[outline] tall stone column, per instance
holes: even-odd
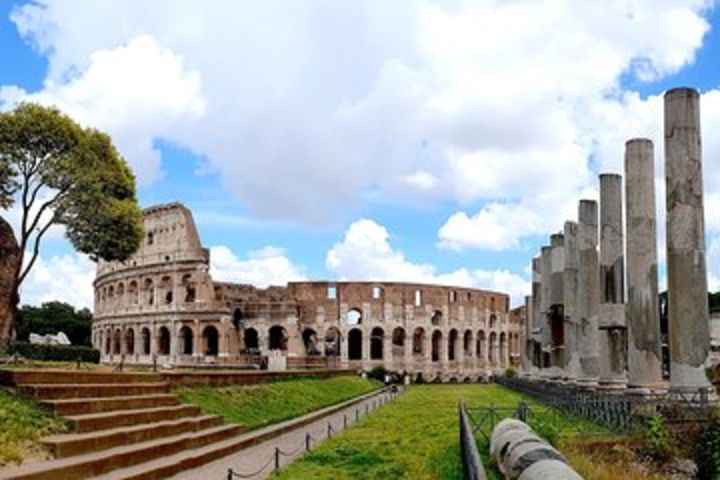
[[[624,290],[624,253],[622,207],[622,177],[617,174],[600,174],[600,305],[599,309],[600,373],[599,384],[604,389],[624,389],[627,383],[626,370],[626,344]]]
[[[532,308],[533,300],[532,296],[525,296],[525,320],[520,333],[520,337],[518,341],[521,355],[522,367],[523,376],[529,375],[532,369],[531,346],[532,313]]]
[[[658,291],[656,219],[654,176],[654,155],[652,142],[647,139],[634,139],[626,142],[625,157],[625,180],[627,256],[627,295],[626,316],[628,347],[628,388],[632,391],[640,393],[651,393],[663,388],[660,324],[658,302]]]
[[[579,252],[578,247],[578,223],[573,221],[566,221],[564,225],[564,278],[563,282],[564,292],[563,296],[565,324],[564,334],[565,356],[565,370],[568,382],[574,383],[581,374],[579,343],[578,293]]]
[[[548,335],[550,348],[550,358],[551,370],[550,377],[554,380],[560,380],[566,377],[564,369],[565,364],[564,355],[564,248],[565,241],[563,234],[557,233],[550,236],[552,250],[551,257],[550,292],[550,306],[547,316]]]
[[[552,265],[552,246],[543,246],[541,249],[540,274],[541,284],[541,310],[539,318],[540,342],[540,349],[541,353],[540,360],[540,373],[542,377],[548,377],[550,365],[550,331],[548,319],[551,308],[550,289],[551,285]]]
[[[598,321],[599,299],[599,267],[597,247],[598,233],[598,213],[597,202],[590,200],[581,200],[579,205],[578,222],[578,247],[579,253],[577,310],[580,333],[579,351],[581,371],[577,383],[582,386],[593,387],[597,385],[599,374],[599,355],[598,344],[599,338]]]
[[[532,375],[536,375],[541,364],[541,355],[539,347],[539,335],[541,304],[541,257],[538,256],[533,258],[532,263],[532,315],[529,320],[531,325],[529,330],[532,349],[530,353],[532,365]]]
[[[668,91],[664,98],[664,113],[667,228],[668,305],[671,389],[676,391],[706,389],[712,388],[705,375],[704,364],[708,355],[710,341],[704,230],[704,221],[699,92],[688,88],[679,88]]]

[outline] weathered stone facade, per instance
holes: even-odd
[[[13,313],[12,311],[18,300],[14,296],[14,280],[20,256],[20,251],[12,229],[6,220],[0,217],[0,348],[4,347],[10,341],[11,331],[11,324],[10,320]]]
[[[93,343],[102,353],[102,361],[140,364],[201,365],[242,365],[262,359],[272,366],[332,366],[368,369],[378,365],[428,380],[455,381],[474,381],[519,362],[523,313],[519,310],[509,316],[509,296],[503,293],[473,289],[421,284],[386,282],[292,282],[283,287],[256,288],[252,286],[213,281],[208,272],[209,252],[203,248],[190,211],[178,203],[148,208],[144,213],[145,240],[137,253],[125,262],[99,262],[95,284],[95,315],[93,325]]]

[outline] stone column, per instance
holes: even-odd
[[[543,246],[541,249],[540,272],[541,302],[541,309],[539,317],[540,347],[540,373],[543,378],[549,376],[550,358],[550,331],[548,318],[551,307],[550,298],[550,292],[552,269],[552,246]]]
[[[564,234],[558,233],[550,236],[552,251],[551,255],[550,304],[547,319],[548,334],[550,349],[551,379],[560,380],[566,377],[564,370],[565,361],[564,356],[564,247]]]
[[[600,374],[599,383],[602,388],[613,390],[624,389],[627,383],[626,370],[626,343],[624,297],[624,254],[622,210],[622,177],[617,174],[600,174],[600,297],[599,318]]]
[[[625,180],[627,255],[627,293],[626,318],[628,346],[628,388],[639,393],[651,393],[663,388],[660,326],[658,300],[657,250],[653,143],[647,139],[634,139],[626,142],[625,159]]]
[[[541,272],[541,257],[533,257],[532,264],[532,316],[530,316],[530,343],[533,349],[528,353],[531,355],[532,367],[532,375],[536,375],[541,364],[541,355],[539,347],[539,339],[538,330],[540,326],[540,319],[542,304],[541,295],[542,297]]]
[[[706,389],[712,388],[705,375],[704,364],[708,356],[710,340],[705,249],[702,169],[700,129],[699,92],[693,89],[681,88],[668,91],[664,98],[664,111],[667,232],[668,307],[671,389],[676,391]]]
[[[599,294],[599,267],[597,247],[598,231],[598,213],[597,202],[590,200],[581,200],[579,205],[578,224],[578,247],[579,253],[577,310],[580,333],[579,351],[581,371],[577,383],[582,386],[593,387],[597,385],[599,375],[598,324]]]
[[[532,315],[533,301],[533,296],[525,296],[525,317],[518,342],[519,343],[518,348],[520,349],[522,365],[522,371],[524,376],[529,375],[532,369],[531,346]]]
[[[581,373],[579,350],[579,320],[577,311],[578,291],[579,252],[578,247],[578,223],[573,221],[567,221],[564,225],[564,279],[563,283],[564,291],[563,295],[565,324],[564,334],[565,356],[565,370],[568,382],[574,383]]]

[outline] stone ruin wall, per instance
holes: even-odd
[[[175,366],[256,364],[264,357],[283,356],[288,368],[322,366],[370,369],[377,365],[422,376],[426,380],[472,381],[519,363],[524,308],[509,311],[509,298],[507,294],[482,290],[421,284],[382,282],[292,282],[283,287],[256,288],[250,285],[214,282],[208,273],[209,253],[202,246],[190,211],[179,203],[150,207],[144,212],[145,240],[137,253],[125,262],[99,262],[95,284],[95,315],[93,325],[93,345],[101,351],[102,362],[124,362],[130,364],[167,364]]]

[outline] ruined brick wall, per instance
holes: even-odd
[[[11,330],[10,322],[14,307],[17,303],[17,299],[13,298],[14,280],[20,256],[20,252],[12,229],[6,220],[0,217],[0,349],[10,340]]]

